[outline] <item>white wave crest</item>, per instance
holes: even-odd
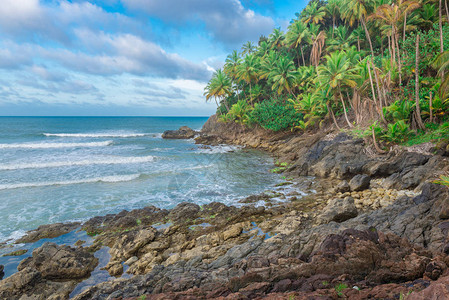
[[[129,175],[121,175],[109,176],[93,178],[66,181],[46,182],[21,183],[15,184],[4,184],[0,185],[0,190],[37,187],[55,186],[60,185],[69,185],[89,183],[103,182],[108,183],[114,183],[131,181],[139,178],[142,174],[133,174]]]
[[[26,163],[16,164],[0,165],[0,170],[14,170],[27,169],[50,168],[64,167],[79,166],[94,165],[121,164],[132,164],[150,162],[154,160],[154,156],[146,156],[142,157],[112,157],[99,159],[95,159],[75,161],[61,161],[38,163]]]
[[[64,148],[87,147],[102,147],[111,145],[114,141],[106,141],[102,142],[97,142],[75,143],[21,143],[13,144],[15,143],[9,144],[0,144],[0,149],[39,149],[60,148]]]
[[[241,149],[243,147],[238,146],[222,145],[217,145],[219,146],[215,146],[208,148],[201,148],[196,151],[197,153],[212,154],[216,154],[232,152],[236,151]]]
[[[62,137],[83,138],[112,138],[116,137],[119,138],[140,137],[146,136],[148,134],[142,133],[46,133],[42,134],[48,137]]]

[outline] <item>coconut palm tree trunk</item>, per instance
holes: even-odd
[[[301,55],[302,53],[303,66],[305,66],[305,60],[303,50],[303,46],[301,46]]]
[[[334,37],[335,24],[335,20],[336,18],[334,14],[332,20],[333,21],[332,28],[332,40]]]
[[[449,12],[448,7],[447,0],[445,0],[445,8],[447,16],[448,24],[449,22]]]
[[[361,22],[363,26],[369,43],[372,56],[374,57],[374,53],[372,43],[369,32],[366,26],[366,24],[363,16],[361,19]]]
[[[252,105],[253,104],[252,93],[252,88],[251,81],[249,82],[250,90],[250,104]]]
[[[434,122],[433,121],[433,109],[432,107],[433,103],[432,105],[433,99],[433,94],[431,91],[430,94],[429,104],[430,114],[430,123]]]
[[[443,37],[442,20],[442,0],[439,0],[439,22],[440,40],[440,53],[443,53],[444,49]],[[441,79],[443,82],[444,78],[444,70],[441,75]]]
[[[340,93],[340,99],[343,106],[344,113],[345,119],[349,127],[352,128],[353,126],[349,120],[347,113],[346,107],[343,97],[341,90],[341,88],[339,88],[340,91],[339,95]]]
[[[338,124],[334,114],[331,107],[330,108],[329,102],[326,103],[328,111],[331,115],[333,121],[338,130],[340,130],[341,129]]]
[[[420,36],[418,32],[416,39],[416,49],[415,76],[415,98],[416,106],[415,104],[416,110],[415,108],[416,116],[416,120],[418,124],[418,128],[422,129],[423,131],[425,128],[421,116],[419,96],[419,58],[420,60],[419,53],[419,46]]]
[[[399,36],[396,28],[394,28],[395,42],[397,50],[398,65],[398,69],[399,79],[400,87],[401,89],[402,81],[402,68],[401,63],[400,50],[398,42]]]
[[[405,12],[404,20],[403,29],[403,42],[405,45],[406,31],[407,15],[407,12]]]

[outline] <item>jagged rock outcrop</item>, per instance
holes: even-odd
[[[76,249],[68,246],[59,246],[53,243],[46,243],[42,246],[34,250],[32,256],[22,261],[18,268],[18,272],[0,282],[0,299],[67,299],[70,293],[79,281],[88,277],[98,263],[98,259],[81,247]]]

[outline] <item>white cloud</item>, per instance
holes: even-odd
[[[205,81],[209,78],[210,72],[204,64],[195,64],[185,59],[174,53],[167,53],[157,44],[144,40],[139,37],[130,34],[110,35],[101,32],[98,33],[87,30],[77,30],[77,34],[82,43],[88,45],[93,51],[100,54],[96,55],[92,55],[81,52],[73,52],[66,49],[55,49],[43,50],[43,54],[46,58],[54,60],[66,67],[75,70],[91,74],[104,75],[113,75],[125,73],[129,73],[139,75],[147,75],[172,78],[184,78]]]
[[[262,34],[268,34],[274,26],[274,22],[272,18],[260,15],[251,10],[244,8],[239,0],[223,0],[219,1],[203,0],[192,0],[188,1],[182,0],[166,0],[162,1],[156,0],[122,0],[130,8],[140,12],[144,12],[151,16],[155,16],[167,22],[171,22],[178,24],[183,22],[186,23],[199,20],[203,22],[214,39],[222,42],[230,46],[236,46],[247,40],[255,40]]]

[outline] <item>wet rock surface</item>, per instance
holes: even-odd
[[[89,277],[90,273],[95,267],[98,261],[92,254],[81,248],[72,248],[68,246],[59,246],[53,243],[45,243],[43,246],[33,251],[33,256],[22,261],[18,268],[18,272],[0,282],[0,299],[67,299],[70,293],[76,285],[81,279]]]
[[[46,238],[54,238],[70,232],[74,230],[80,226],[80,223],[54,223],[56,224],[43,225],[38,227],[36,230],[28,231],[26,235],[15,242],[18,243],[31,243]]]
[[[167,139],[189,139],[193,138],[196,134],[197,132],[190,128],[186,126],[182,126],[177,130],[170,130],[164,131],[163,135],[162,133],[162,138]]]

